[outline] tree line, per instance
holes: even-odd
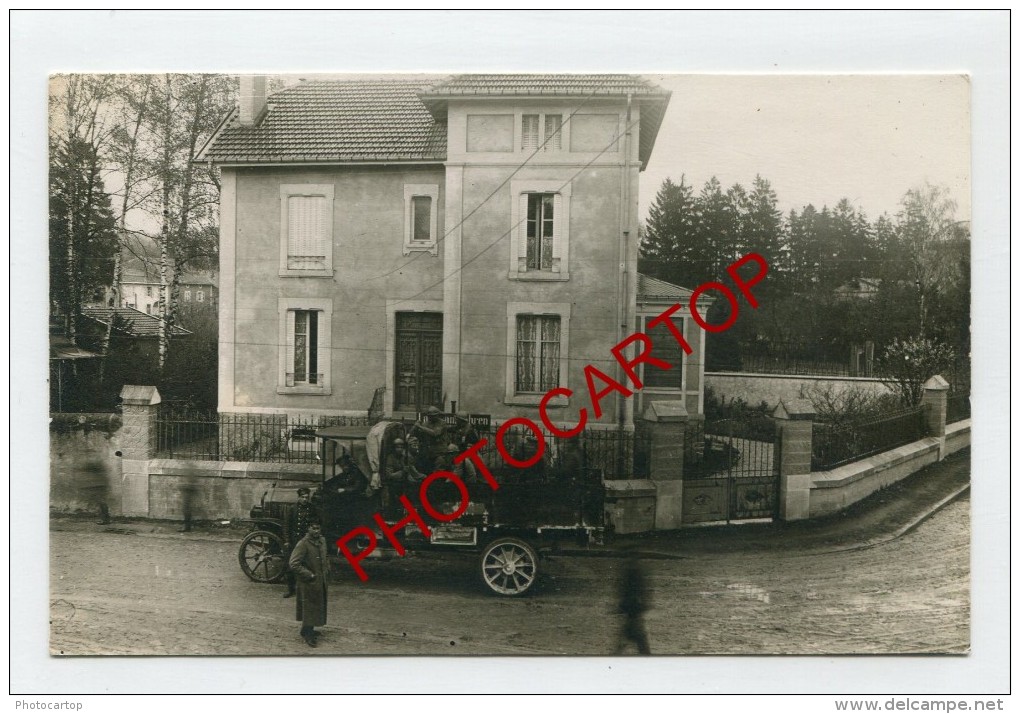
[[[777,196],[768,180],[758,175],[748,189],[736,183],[726,190],[714,176],[697,191],[682,175],[678,183],[667,177],[656,195],[643,230],[639,265],[642,272],[687,287],[723,277],[725,266],[749,251],[760,253],[771,265],[759,310],[744,312],[733,334],[709,340],[708,368],[740,368],[740,353],[757,345],[805,344],[823,355],[846,355],[850,346],[874,342],[878,360],[887,367],[897,360],[916,360],[917,353],[938,355],[937,364],[925,368],[945,371],[970,353],[970,223],[958,220],[947,188],[926,183],[905,191],[895,216],[882,215],[872,220],[846,197],[832,207],[807,205],[784,215],[777,207]],[[712,310],[725,311],[725,301],[718,301]]]
[[[112,290],[111,304],[120,305],[123,254],[135,254],[160,281],[154,315],[162,319],[158,343],[158,370],[162,373],[170,357],[172,329],[181,316],[180,278],[186,271],[211,269],[217,264],[219,179],[215,168],[195,162],[201,149],[236,101],[236,86],[232,78],[220,75],[167,73],[147,75],[56,75],[51,78],[49,101],[49,268],[51,321],[56,320],[72,343],[78,344],[83,323],[82,306],[99,300],[107,288]],[[106,356],[113,328],[112,322],[100,340],[99,352]]]

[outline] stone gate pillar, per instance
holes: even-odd
[[[126,516],[147,516],[149,512],[149,462],[155,456],[157,444],[156,433],[156,411],[161,399],[157,389],[153,386],[124,385],[121,392],[123,425],[121,433],[122,479],[122,514]]]
[[[777,421],[777,456],[780,482],[779,505],[779,519],[786,521],[802,520],[810,517],[812,428],[815,411],[808,399],[790,399],[781,401],[772,414]]]
[[[656,489],[655,530],[669,530],[679,528],[681,524],[684,447],[684,435],[688,414],[683,401],[652,401],[641,416],[647,424],[651,439],[649,472]]]
[[[949,384],[941,375],[936,375],[924,382],[921,403],[924,413],[926,432],[926,436],[938,438],[939,442],[939,460],[944,459],[946,455],[945,440],[946,428],[947,400]]]

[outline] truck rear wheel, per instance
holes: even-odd
[[[242,571],[253,581],[263,583],[272,583],[279,582],[283,577],[287,569],[282,539],[275,533],[260,530],[252,532],[245,537],[240,547],[238,556]]]
[[[538,559],[536,551],[525,541],[515,538],[499,538],[487,545],[482,553],[480,561],[481,575],[486,586],[496,594],[507,596],[520,596],[527,592],[534,584],[538,574]]]

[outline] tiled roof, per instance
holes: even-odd
[[[694,291],[638,272],[638,281],[637,298],[638,302],[677,302],[681,301],[686,302]]]
[[[627,94],[669,96],[669,92],[638,76],[621,74],[465,74],[458,75],[430,87],[423,92],[423,96],[457,96],[462,95],[539,96],[622,96]]]
[[[308,81],[291,87],[270,96],[267,101],[268,110],[262,119],[252,126],[240,125],[236,111],[229,116],[212,145],[204,151],[201,160],[219,162],[280,162],[444,160],[446,155],[446,126],[436,121],[417,96],[434,79],[413,80]]]
[[[617,97],[633,95],[641,105],[639,154],[643,164],[648,161],[671,93],[638,76],[622,74],[478,74],[444,78],[328,80],[307,81],[274,94],[267,98],[267,109],[253,125],[241,125],[234,110],[199,156],[199,160],[221,163],[327,163],[409,161],[445,161],[447,152],[446,100],[453,98],[504,96]]]
[[[115,314],[117,318],[116,325],[122,328],[124,333],[135,337],[153,337],[159,335],[159,330],[162,320],[156,317],[132,308],[124,307],[120,308],[110,307],[85,307],[81,312],[86,316],[104,324],[109,324]],[[172,334],[178,336],[192,334],[188,331],[176,325],[172,329]]]
[[[579,107],[588,97],[624,97],[631,94],[640,107],[639,154],[643,169],[649,160],[671,93],[640,76],[625,74],[465,74],[452,77],[433,86],[422,92],[422,98],[434,113],[440,113],[448,99],[475,97],[577,97]]]

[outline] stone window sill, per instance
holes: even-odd
[[[508,275],[509,279],[523,281],[534,281],[538,282],[542,281],[561,282],[569,280],[569,274],[560,272],[556,273],[545,271],[530,271],[526,272],[510,272]]]
[[[296,386],[290,387],[282,386],[278,386],[276,390],[278,394],[285,395],[289,394],[326,396],[331,395],[331,388],[327,387],[309,386]]]

